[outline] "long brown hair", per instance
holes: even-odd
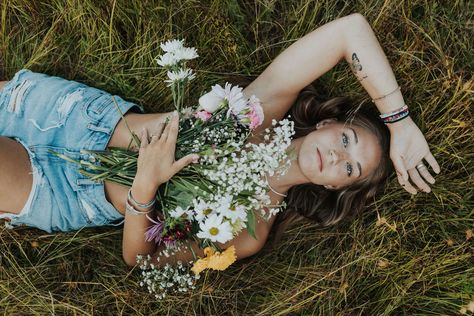
[[[342,97],[333,98],[327,101],[323,101],[314,88],[310,85],[301,92],[296,102],[287,114],[295,123],[295,138],[305,136],[312,132],[319,121],[330,118],[367,129],[376,136],[382,151],[381,160],[375,171],[367,177],[339,190],[328,190],[322,186],[310,183],[295,186],[290,189],[286,199],[287,209],[277,215],[274,227],[275,232],[274,245],[280,240],[284,231],[289,225],[307,219],[321,226],[330,226],[352,218],[361,212],[370,198],[374,197],[378,190],[382,188],[392,168],[389,157],[389,146],[390,136],[388,130],[377,116],[375,110],[364,107],[354,108],[348,98]]]

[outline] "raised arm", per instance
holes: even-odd
[[[265,115],[265,120],[262,129],[268,127],[272,119],[281,119],[293,104],[300,91],[306,86],[334,67],[341,59],[345,59],[350,65],[354,73],[372,99],[376,100],[376,106],[381,113],[387,113],[402,107],[405,103],[392,70],[383,51],[366,19],[361,14],[352,14],[324,25],[300,39],[285,50],[267,67],[263,73],[244,90],[245,95],[256,94],[261,100]],[[439,172],[439,166],[430,152],[424,136],[409,117],[401,121],[387,125],[391,133],[391,150],[390,155],[397,171],[399,182],[409,193],[416,193],[416,189],[408,182],[408,174],[416,185],[425,192],[429,192],[430,188],[424,181],[434,183],[434,179],[426,168],[421,168],[422,159],[426,159],[435,172]],[[420,166],[420,172],[416,167]]]

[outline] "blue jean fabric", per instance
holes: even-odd
[[[95,163],[93,158],[81,150],[101,150],[105,149],[121,116],[116,107],[115,101],[123,114],[130,110],[137,112],[143,112],[139,106],[107,93],[80,83],[25,70],[20,70],[14,77],[0,92],[0,135],[13,138],[23,145],[29,154],[33,176],[33,186],[27,202],[19,214],[0,214],[0,218],[9,218],[12,226],[23,224],[49,232],[58,231],[70,231],[88,227],[119,224],[123,217],[105,197],[103,182],[95,182],[80,174],[76,165],[66,161],[52,154],[51,150],[79,160],[88,160]]]

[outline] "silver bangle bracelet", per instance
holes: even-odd
[[[147,211],[139,211],[137,210],[130,204],[128,199],[127,198],[126,205],[126,214],[133,215],[144,215],[148,214],[153,211],[153,208]]]
[[[148,208],[154,205],[156,201],[156,200],[154,197],[150,202],[146,203],[140,203],[135,200],[132,195],[131,190],[133,189],[129,189],[128,194],[128,200],[132,202],[133,202],[133,204],[141,208]]]

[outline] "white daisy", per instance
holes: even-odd
[[[232,233],[232,229],[228,221],[223,221],[223,217],[216,215],[218,214],[214,214],[207,218],[204,222],[200,223],[200,227],[201,231],[196,235],[202,239],[209,239],[214,242],[225,243],[233,238]]]
[[[156,58],[156,62],[159,63],[157,64],[163,67],[172,66],[179,62],[178,61],[172,53],[166,53],[163,55],[161,55]]]
[[[193,74],[191,69],[180,69],[177,71],[169,71],[167,72],[168,80],[164,81],[168,83],[168,87],[180,81],[181,82],[187,80],[189,81],[195,78],[195,74]]]
[[[179,206],[178,205],[175,209],[169,212],[169,215],[174,218],[179,218],[184,214],[186,214],[187,217],[185,218],[188,218],[188,209],[184,209]]]
[[[176,59],[180,61],[183,60],[189,60],[197,58],[199,56],[196,49],[192,47],[191,48],[187,47],[181,47],[173,52]]]
[[[233,222],[237,220],[237,219],[241,219],[242,221],[246,221],[247,219],[247,215],[245,207],[241,205],[233,203],[232,202],[233,197],[229,195],[228,195],[224,197],[224,198],[217,209],[218,214],[219,214],[228,218]]]
[[[195,215],[194,216],[195,219],[200,222],[202,221],[210,215],[215,213],[213,205],[209,204],[202,200],[196,201],[198,200],[194,200],[193,203]]]
[[[160,46],[163,51],[168,52],[172,52],[172,53],[182,48],[184,44],[184,40],[179,40],[173,39],[175,40],[169,40],[164,43],[161,43]]]

